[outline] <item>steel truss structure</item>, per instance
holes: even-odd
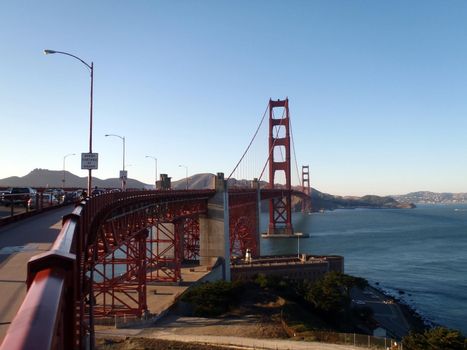
[[[196,199],[170,200],[159,202],[121,206],[116,208],[100,219],[97,225],[96,239],[93,245],[89,246],[87,253],[87,267],[88,273],[87,284],[92,283],[92,288],[86,288],[85,308],[88,313],[92,311],[95,317],[131,316],[140,317],[147,311],[146,298],[146,286],[148,282],[177,282],[181,280],[181,264],[184,258],[184,237],[189,236],[192,242],[198,235],[197,243],[191,242],[193,246],[199,245],[199,228],[198,217],[200,213],[207,213],[207,198]]]
[[[258,211],[259,210],[258,203],[259,198],[257,190],[251,190],[243,191],[229,191],[229,218],[230,240],[230,254],[232,259],[240,257],[245,257],[246,250],[249,249],[253,257],[258,257],[260,254],[259,235],[258,228],[259,224]]]
[[[200,238],[199,215],[193,218],[189,217],[183,220],[183,246],[184,260],[189,261],[199,261],[200,247]]]

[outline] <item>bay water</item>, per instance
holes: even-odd
[[[346,274],[362,277],[390,294],[403,300],[428,321],[459,330],[467,336],[467,204],[455,205],[420,205],[413,209],[347,209],[308,214],[294,213],[294,231],[310,234],[310,238],[293,239],[289,238],[261,239],[261,255],[304,253],[319,255],[340,255],[344,256]],[[262,233],[266,231],[268,220],[267,214],[261,214]]]

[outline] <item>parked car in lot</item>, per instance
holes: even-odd
[[[2,201],[5,206],[14,205],[22,205],[26,207],[30,198],[36,195],[37,191],[29,187],[11,187],[7,192],[3,194],[3,198]]]
[[[41,193],[43,194],[39,194],[36,196],[32,196],[28,201],[27,205],[29,209],[37,209],[42,207],[42,208],[56,205],[60,204],[60,201],[51,193]]]

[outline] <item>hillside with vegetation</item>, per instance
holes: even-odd
[[[390,196],[398,201],[404,203],[409,203],[432,204],[448,204],[467,203],[467,193],[451,193],[447,192],[439,193],[427,191],[419,191],[417,192],[412,192],[407,194],[401,195],[396,195]]]

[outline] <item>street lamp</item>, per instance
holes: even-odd
[[[188,166],[184,165],[179,165],[179,167],[184,167],[186,171],[186,190],[188,190]]]
[[[74,156],[75,154],[76,153],[72,153],[65,155],[63,158],[63,172],[62,187],[64,190],[65,186],[65,162],[66,158],[70,156]]]
[[[157,158],[152,156],[147,155],[144,157],[149,158],[150,158],[154,160],[155,162],[155,189],[157,189]]]
[[[86,66],[90,71],[90,110],[89,143],[89,154],[93,153],[92,152],[92,137],[93,115],[93,61],[90,65],[80,58],[76,56],[66,52],[52,50],[48,49],[43,51],[45,55],[52,54],[61,54],[69,56],[74,58],[78,60]],[[92,186],[92,168],[90,168],[88,174],[88,195],[90,195]]]
[[[125,137],[123,136],[118,135],[114,134],[107,134],[104,136],[109,137],[111,136],[120,138],[122,140],[123,148],[123,154],[122,171],[123,169],[121,176],[120,175],[122,182],[122,191],[125,191],[126,189],[126,180],[125,163]]]

